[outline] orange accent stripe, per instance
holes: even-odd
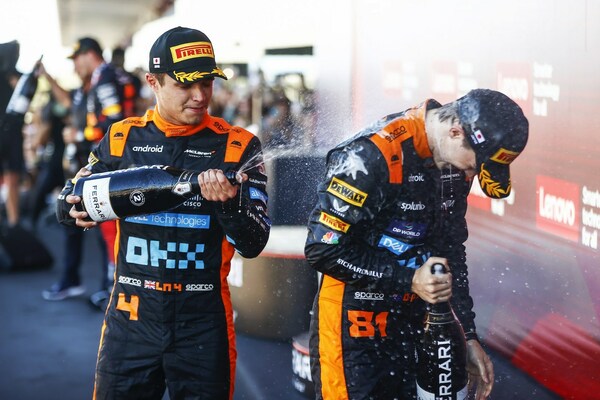
[[[104,335],[106,327],[106,318],[102,324],[100,341],[99,343],[97,355],[97,359],[99,359],[100,351],[104,341]],[[96,400],[97,396],[97,386],[96,388],[98,378],[97,375],[97,370],[95,373],[94,386],[93,391],[92,400]],[[109,307],[107,307],[108,311]]]
[[[410,124],[409,128],[413,134],[412,133],[414,147],[420,157],[425,158],[432,157],[432,155],[427,139],[425,128],[425,113],[428,101],[430,100],[427,100],[418,107],[408,110],[405,114],[405,118]]]
[[[154,110],[149,110],[146,114],[167,137],[189,136],[194,134],[207,127],[208,123],[211,121],[211,117],[206,113],[201,123],[197,125],[175,125],[165,120],[161,117],[157,105]]]
[[[113,279],[113,287],[111,291],[111,296],[109,296],[109,301],[105,313],[105,318],[102,325],[101,330],[101,335],[97,353],[97,360],[100,354],[100,350],[104,341],[104,334],[106,327],[106,315],[110,309],[111,305],[113,299],[112,294],[114,291],[116,283],[116,277],[118,273],[118,253],[119,249],[120,227],[120,220],[116,220],[116,232],[114,248],[115,260],[115,269]],[[92,400],[96,400],[96,385],[97,377],[95,377],[94,383],[93,396]]]
[[[229,287],[227,281],[227,277],[230,271],[231,259],[234,254],[234,247],[223,237],[221,250],[222,260],[220,271],[221,287],[221,296],[224,307],[227,324],[227,333],[229,345],[230,377],[230,384],[229,399],[232,400],[234,391],[236,363],[237,354],[235,333],[233,317],[233,309]]]
[[[342,349],[342,301],[344,292],[345,284],[327,275],[323,275],[323,282],[320,290],[318,303],[319,307],[319,342],[320,368],[322,387],[321,391],[324,399],[333,400],[348,400],[349,396],[347,391],[346,382],[344,371],[344,363]]]
[[[254,136],[253,134],[247,131],[236,128],[229,131],[229,135],[227,145],[225,156],[225,162],[231,162],[235,163],[239,162],[243,153],[250,142]]]
[[[370,139],[379,149],[387,163],[389,174],[389,182],[392,183],[398,184],[402,183],[402,151],[401,144],[402,140],[399,138],[390,142],[385,138],[378,134],[373,134]],[[386,131],[389,126],[386,126]]]

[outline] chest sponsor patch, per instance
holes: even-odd
[[[428,224],[405,221],[392,220],[386,230],[388,232],[394,235],[409,239],[417,239],[423,237],[427,229]]]
[[[386,235],[382,235],[382,236],[379,242],[378,247],[384,248],[388,250],[397,255],[402,254],[414,246],[393,238]]]
[[[127,217],[125,220],[132,223],[142,224],[165,227],[172,227],[196,229],[209,229],[210,225],[210,216],[208,215],[182,214],[178,213],[156,213],[158,214],[153,214],[131,217]]]
[[[183,152],[188,156],[194,158],[210,158],[215,154],[215,150],[206,151],[202,150],[188,148]]]
[[[259,200],[263,202],[266,205],[268,201],[268,196],[264,193],[256,188],[250,187],[249,190],[249,194],[251,199]]]
[[[367,193],[363,192],[349,184],[335,177],[333,177],[326,191],[350,204],[360,207],[362,207],[368,195]]]

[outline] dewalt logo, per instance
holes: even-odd
[[[333,177],[326,191],[341,199],[349,203],[359,207],[362,207],[368,195],[365,193],[343,181],[334,177]]]
[[[346,233],[351,225],[343,221],[324,212],[321,212],[319,222],[326,226],[338,231]]]

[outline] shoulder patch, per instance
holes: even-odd
[[[109,133],[109,144],[111,156],[121,157],[124,151],[125,144],[130,130],[132,126],[141,127],[146,125],[148,120],[146,115],[143,117],[132,117],[115,123],[111,125]]]
[[[250,142],[254,138],[254,134],[242,128],[236,126],[232,126],[228,133],[227,145],[226,150],[224,162],[230,162],[235,163],[239,162],[245,150]]]
[[[406,126],[404,119],[397,119],[387,125],[381,130],[370,137],[370,140],[377,146],[387,163],[390,183],[398,184],[402,183],[402,175],[403,171],[402,167],[403,157],[401,143],[412,136],[409,127]]]

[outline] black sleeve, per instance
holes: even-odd
[[[369,140],[360,140],[334,150],[328,154],[326,179],[318,187],[318,201],[309,218],[305,253],[308,263],[315,269],[336,279],[358,287],[388,291],[410,291],[414,270],[410,268],[399,268],[396,260],[392,254],[378,247],[369,240],[369,232],[373,230],[378,212],[384,206],[385,198],[384,186],[388,180],[389,174],[386,163],[378,149]]]
[[[269,237],[271,222],[267,214],[268,195],[266,189],[267,179],[262,158],[261,144],[258,138],[254,136],[236,168],[247,174],[249,179],[241,185],[237,197],[216,206],[218,220],[229,240],[244,258],[253,258],[258,256],[265,246]],[[250,169],[240,168],[249,163]]]

